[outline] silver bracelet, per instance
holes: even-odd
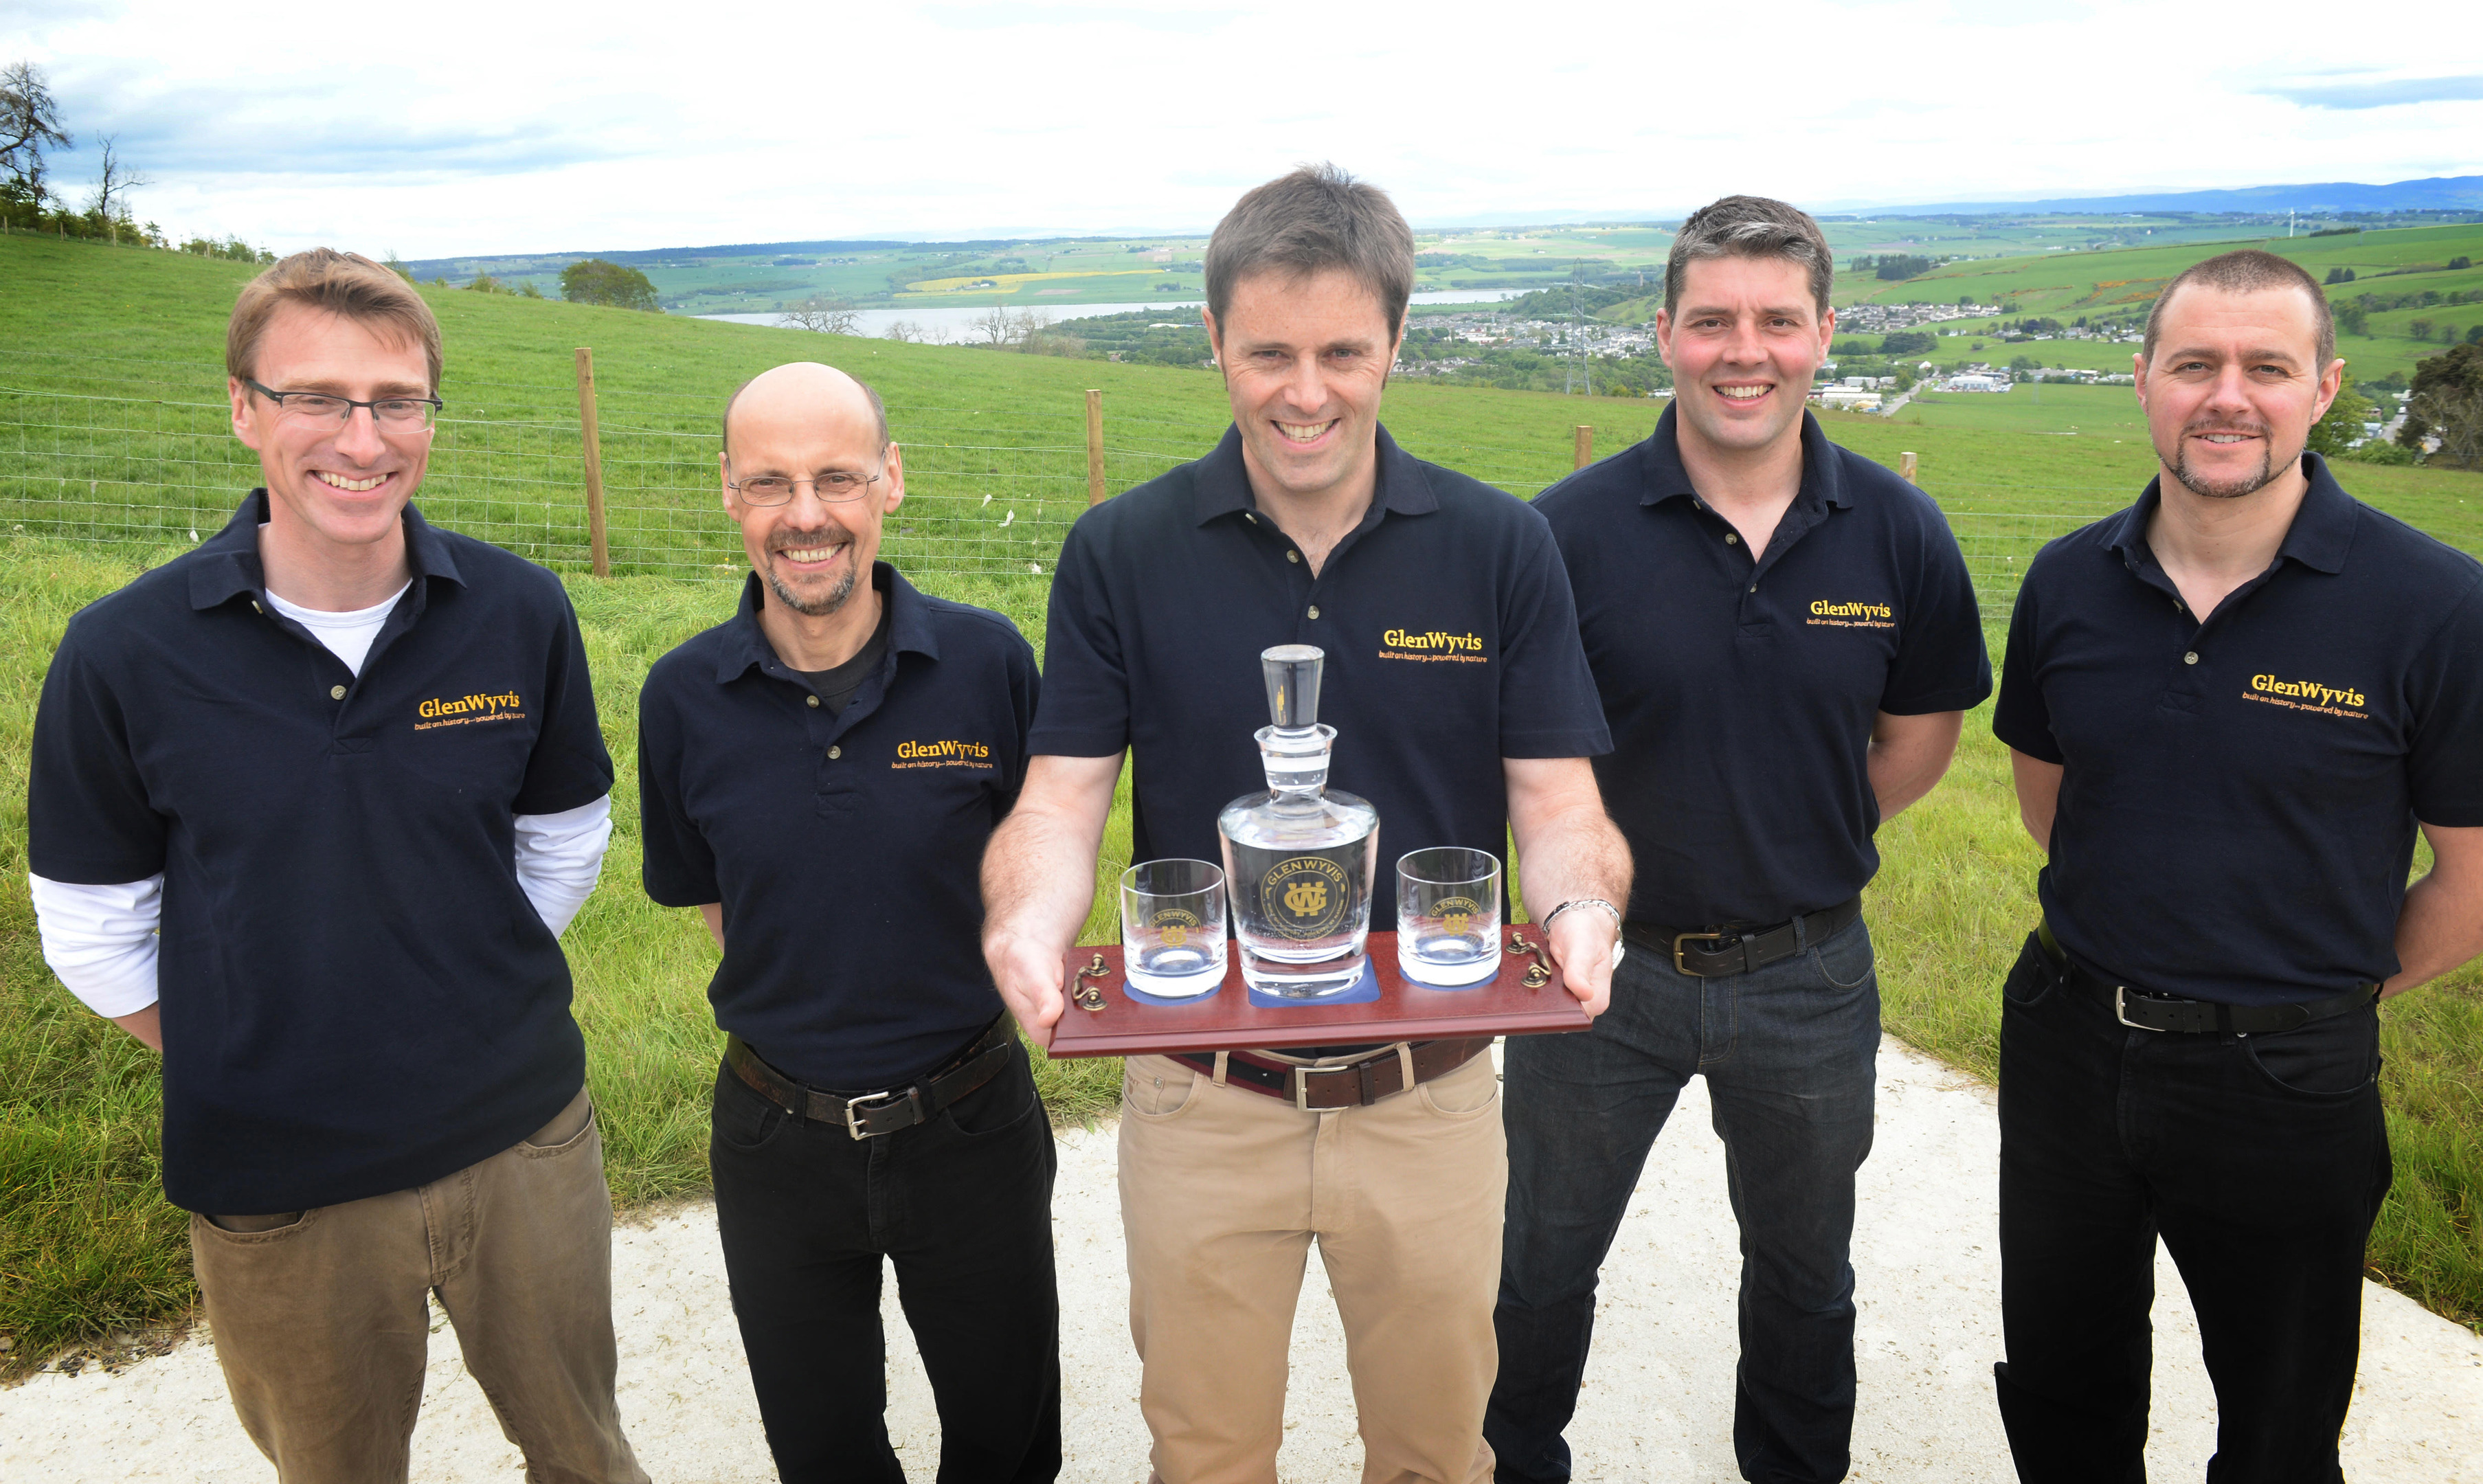
[[[1615,935],[1613,963],[1616,967],[1626,951],[1622,940],[1623,914],[1613,903],[1599,898],[1585,898],[1565,901],[1558,906],[1542,919],[1541,928],[1548,938],[1553,924],[1562,914],[1578,907],[1598,907],[1607,912],[1614,920]]]

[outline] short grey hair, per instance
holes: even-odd
[[[1246,192],[1215,227],[1204,258],[1206,296],[1219,332],[1237,282],[1249,275],[1272,269],[1299,277],[1336,268],[1349,273],[1380,301],[1392,337],[1402,330],[1415,277],[1413,233],[1388,195],[1329,163],[1304,166]]]
[[[884,450],[892,439],[886,410],[882,398],[870,384],[848,372],[848,376],[864,393],[873,415],[876,446]],[[759,378],[755,375],[741,383],[729,397],[721,414],[720,425],[721,437],[729,454],[730,425],[734,408],[742,392]]]
[[[2333,307],[2319,282],[2296,262],[2259,249],[2232,251],[2203,260],[2176,276],[2157,298],[2145,323],[2142,357],[2151,363],[2157,351],[2161,320],[2178,289],[2194,284],[2236,295],[2291,287],[2300,289],[2313,305],[2315,363],[2310,369],[2315,377],[2323,374],[2336,353],[2336,331]]]
[[[1668,314],[1675,312],[1686,267],[1693,261],[1731,256],[1779,259],[1805,267],[1816,309],[1824,317],[1829,310],[1833,278],[1833,255],[1815,219],[1784,201],[1740,194],[1720,199],[1690,216],[1678,230],[1666,268],[1664,306]]]

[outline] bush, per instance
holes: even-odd
[[[1927,354],[1936,349],[1936,339],[1932,333],[1924,331],[1896,331],[1885,335],[1881,346],[1881,353],[1890,357]]]
[[[2354,462],[2372,464],[2404,466],[2413,464],[2416,461],[2415,453],[2394,443],[2374,438],[2338,457]]]

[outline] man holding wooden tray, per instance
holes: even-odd
[[[1126,749],[1135,760],[1135,858],[1216,858],[1218,809],[1266,782],[1252,736],[1268,716],[1259,654],[1271,645],[1315,645],[1327,655],[1320,719],[1337,728],[1331,783],[1375,805],[1392,850],[1459,845],[1499,855],[1513,825],[1527,889],[1571,992],[1591,1014],[1605,1005],[1630,869],[1586,758],[1609,746],[1556,549],[1541,517],[1506,493],[1403,453],[1376,420],[1413,281],[1412,234],[1384,194],[1320,166],[1256,188],[1218,225],[1207,254],[1208,322],[1236,419],[1215,451],[1086,514],[1068,540],[1051,597],[1045,682],[1025,794],[985,857],[985,953],[1003,995],[1030,1034],[1045,1038],[1064,1011],[1062,960],[1089,911],[1098,848]],[[1126,1063],[1119,1181],[1155,1476],[1168,1484],[1271,1480],[1281,1441],[1291,1323],[1310,1245],[1317,1237],[1346,1329],[1368,1478],[1466,1484],[1492,1475],[1482,1415],[1497,1364],[1491,1321],[1507,1166],[1488,1035],[1467,1040],[1136,1057]],[[1473,663],[1427,664],[1405,635],[1457,634]],[[1393,893],[1373,901],[1373,931],[1393,927]],[[1305,1040],[1316,1041],[1321,1011],[1304,1009]]]

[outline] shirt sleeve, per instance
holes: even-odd
[[[1027,744],[1030,755],[1110,756],[1121,754],[1129,742],[1131,708],[1127,669],[1096,552],[1095,512],[1090,512],[1069,533],[1049,596],[1040,698]]]
[[[1024,784],[1031,755],[1028,743],[1039,708],[1042,680],[1030,647],[1012,623],[1006,665],[1013,728],[1011,732],[1006,792],[1001,810],[1013,808]]]
[[[558,627],[551,640],[543,685],[543,721],[512,812],[521,815],[558,814],[588,805],[611,792],[616,772],[602,739],[580,626],[573,607],[562,593]]]
[[[1600,698],[1584,650],[1572,589],[1549,525],[1537,512],[1521,506],[1526,520],[1502,604],[1500,700],[1500,755],[1505,758],[1553,758],[1599,755],[1614,750]]]
[[[681,805],[682,736],[671,703],[662,696],[666,667],[659,663],[639,692],[640,733],[637,759],[641,802],[642,883],[650,898],[666,907],[701,906],[721,901],[714,852]]]
[[[2483,671],[2475,661],[2483,651],[2483,585],[2470,592],[2420,655],[2409,678],[2417,715],[2409,757],[2410,788],[2416,818],[2423,823],[2443,828],[2483,827]]]
[[[560,937],[595,888],[612,832],[609,794],[577,808],[551,814],[520,815],[515,818],[515,869],[521,888],[555,938]]]
[[[2002,743],[2027,755],[2055,765],[2066,761],[2051,729],[2048,707],[2037,678],[2038,659],[2036,642],[2038,602],[2031,571],[2017,594],[2004,651],[2001,679],[1993,720],[1993,732]]]
[[[57,882],[100,885],[128,884],[163,874],[171,821],[153,808],[136,759],[121,705],[94,655],[81,639],[81,622],[73,618],[46,674],[31,741],[28,792],[28,864],[34,872]]]
[[[1898,647],[1878,709],[1890,715],[1918,715],[1969,709],[1992,694],[1992,676],[1974,589],[1962,554],[1946,521],[1936,514],[1927,514],[1920,535],[1910,612],[1903,616]]]
[[[162,875],[132,883],[101,885],[56,882],[30,872],[29,883],[44,960],[67,988],[97,1015],[110,1019],[134,1014],[156,1002]]]

